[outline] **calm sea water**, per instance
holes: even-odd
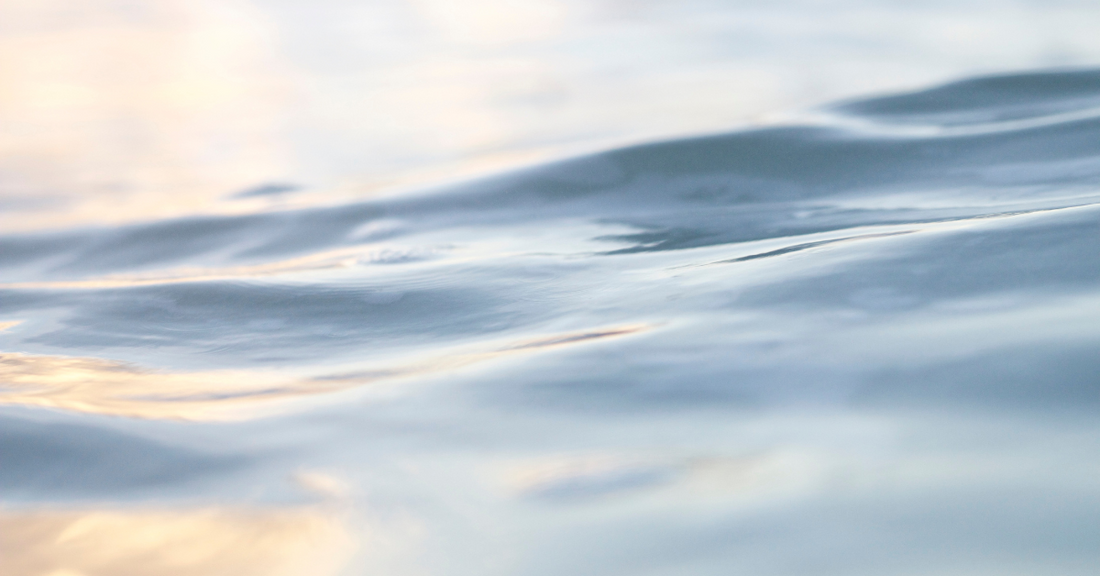
[[[160,216],[103,213],[26,190],[8,193],[10,227],[0,238],[0,573],[14,576],[474,574],[1031,575],[1093,575],[1100,564],[1100,420],[1100,72],[1086,67],[974,77],[927,89],[842,100],[745,129],[610,148],[470,179],[379,194],[310,195],[308,187],[272,179],[232,192],[216,210],[189,206],[202,187],[147,192],[167,210]]]

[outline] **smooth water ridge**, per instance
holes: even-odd
[[[282,205],[105,227],[78,226],[0,235],[0,571],[7,576],[430,574],[434,575],[1093,575],[1100,564],[1100,420],[1100,70],[1058,70],[970,79],[922,91],[827,105],[779,125],[621,148],[436,188],[338,204]],[[289,186],[250,190],[241,201],[295,195]]]

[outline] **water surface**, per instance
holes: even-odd
[[[76,225],[0,234],[0,456],[0,564],[12,575],[409,574],[1094,574],[1097,555],[1100,335],[1100,71],[1067,69],[973,78],[916,92],[842,101],[772,126],[615,148],[486,177],[377,198],[143,220],[116,226]],[[294,191],[256,188],[252,198]]]

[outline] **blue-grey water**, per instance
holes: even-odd
[[[1100,71],[1057,69],[972,78],[913,92],[840,101],[765,127],[622,147],[402,194],[301,206],[284,199],[230,213],[175,216],[107,225],[81,223],[0,234],[0,572],[13,576],[426,574],[431,575],[1094,575],[1100,566],[1100,156]],[[242,200],[295,197],[297,187],[276,182],[240,192]]]

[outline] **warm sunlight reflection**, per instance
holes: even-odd
[[[81,412],[154,419],[219,420],[258,417],[279,409],[282,404],[276,401],[330,393],[416,376],[428,375],[456,369],[514,354],[535,352],[633,334],[648,329],[643,324],[580,332],[565,333],[503,343],[489,349],[456,351],[424,359],[312,377],[288,377],[274,371],[229,370],[173,373],[153,370],[122,362],[97,358],[0,353],[0,404],[47,407]]]
[[[116,221],[183,213],[200,207],[216,196],[260,180],[279,177],[287,160],[283,139],[277,137],[282,110],[288,105],[286,83],[268,49],[271,37],[264,18],[246,3],[167,0],[128,3],[93,0],[0,0],[0,125],[0,173],[4,174],[0,200],[35,216],[15,218],[9,208],[2,221],[7,228],[72,221]]]
[[[0,353],[0,378],[5,385],[0,391],[0,403],[56,408],[91,413],[150,418],[218,420],[243,416],[242,410],[261,400],[323,391],[315,389],[307,391],[273,374],[241,371],[222,371],[179,373],[157,372],[125,363],[97,358],[29,355],[14,353]]]
[[[337,517],[318,508],[260,509],[211,508],[192,510],[7,510],[0,510],[0,572],[6,576],[323,576],[335,575],[350,559],[356,544],[344,523]]]

